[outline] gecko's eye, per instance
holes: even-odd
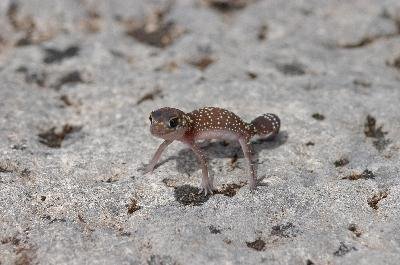
[[[169,121],[168,126],[171,128],[176,128],[178,125],[178,117],[173,117],[175,118],[171,118]]]
[[[153,121],[153,120],[151,115],[150,114],[149,118],[151,125]]]

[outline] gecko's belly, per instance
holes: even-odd
[[[223,130],[208,130],[206,131],[201,131],[195,134],[195,138],[196,140],[209,139],[231,140],[237,140],[240,138],[240,134],[236,132],[234,132]]]

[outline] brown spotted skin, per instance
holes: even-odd
[[[257,134],[262,137],[267,137],[274,136],[279,133],[280,127],[280,120],[278,116],[274,114],[268,113],[254,119],[251,123],[254,127]]]
[[[247,138],[252,136],[255,132],[253,127],[249,124],[243,121],[242,119],[232,112],[221,108],[213,107],[200,108],[202,109],[195,110],[187,114],[191,122],[194,135],[197,135],[202,132],[207,131],[220,130],[237,134],[243,137]]]
[[[239,141],[247,161],[248,161],[250,174],[249,185],[253,191],[256,187],[256,170],[253,161],[253,153],[250,140],[253,136],[268,137],[278,134],[280,127],[280,119],[275,114],[265,114],[256,118],[250,123],[246,123],[242,119],[232,112],[225,109],[214,107],[207,107],[195,110],[189,113],[185,113],[178,109],[166,107],[151,112],[149,119],[151,123],[150,130],[154,136],[164,139],[164,141],[159,147],[145,171],[145,173],[152,172],[162,153],[169,144],[176,140],[180,141],[188,145],[194,152],[202,168],[202,190],[205,194],[213,192],[213,180],[208,177],[207,159],[200,147],[197,145],[196,141],[202,139],[227,139]]]

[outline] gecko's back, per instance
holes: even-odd
[[[194,134],[200,134],[204,132],[219,131],[226,131],[224,132],[235,134],[247,136],[251,136],[251,130],[254,129],[251,125],[243,121],[242,119],[232,112],[225,109],[214,107],[207,107],[198,109],[186,114],[189,118],[191,122],[192,127]]]

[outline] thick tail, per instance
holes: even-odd
[[[263,115],[262,115],[254,119],[250,124],[254,126],[255,135],[257,135],[264,138],[265,137],[270,138],[275,136],[279,133],[280,127],[280,120],[278,116],[274,114],[268,113]]]

